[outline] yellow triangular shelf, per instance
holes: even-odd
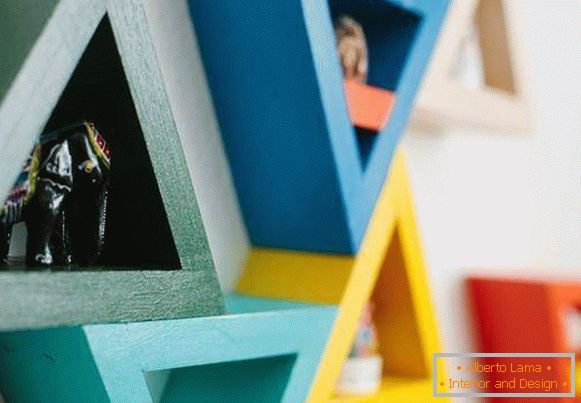
[[[433,58],[417,102],[412,121],[419,127],[447,126],[464,124],[496,130],[525,131],[529,129],[529,115],[524,84],[527,78],[522,46],[519,37],[518,16],[514,9],[514,2],[506,0],[455,0],[450,9]],[[452,78],[450,73],[460,51],[466,32],[477,26],[484,75],[482,88],[474,89],[467,88]]]
[[[238,286],[239,293],[268,297],[339,305],[339,313],[310,395],[310,402],[324,402],[332,397],[335,384],[353,341],[362,309],[371,297],[375,303],[375,314],[382,354],[385,358],[384,380],[382,390],[376,397],[387,402],[398,401],[415,395],[422,401],[432,400],[432,354],[439,349],[437,330],[415,218],[412,196],[403,153],[398,151],[393,161],[389,177],[380,196],[358,255],[354,257],[267,249],[253,249]]]

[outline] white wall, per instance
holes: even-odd
[[[464,280],[469,273],[514,273],[518,275],[571,276],[581,279],[581,9],[578,0],[508,0],[516,3],[523,30],[522,35],[531,77],[527,85],[533,107],[533,130],[526,134],[495,133],[468,129],[457,129],[439,133],[407,132],[402,143],[407,153],[417,210],[437,313],[446,351],[474,351]]]
[[[189,14],[189,10],[185,0],[173,0],[171,1],[147,1],[147,13],[177,126],[187,158],[191,176],[220,282],[223,289],[230,290],[234,287],[248,254],[249,243],[239,208],[233,184],[218,127],[197,43]]]

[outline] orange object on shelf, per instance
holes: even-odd
[[[384,128],[388,121],[394,106],[396,97],[395,93],[381,88],[371,86],[352,80],[345,80],[344,82],[346,99],[352,123],[354,126],[378,132]]]
[[[548,281],[515,279],[483,278],[470,278],[467,283],[471,296],[476,329],[480,336],[480,352],[505,352],[509,353],[534,352],[576,352],[577,363],[581,357],[581,346],[573,344],[567,335],[566,316],[568,312],[581,310],[581,282]],[[581,374],[576,373],[576,398],[511,398],[510,402],[581,402]],[[569,366],[564,363],[557,368],[553,368],[553,373],[557,373],[561,377],[568,378]],[[489,400],[493,402],[503,402],[507,399],[498,398]]]

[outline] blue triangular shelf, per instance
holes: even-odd
[[[405,126],[424,71],[446,12],[448,0],[329,0],[280,1],[272,0],[225,1],[208,6],[206,1],[190,0],[191,13],[240,202],[253,245],[311,251],[353,254],[357,252],[376,201],[385,179],[395,146]],[[370,53],[370,84],[396,92],[396,101],[388,123],[380,133],[372,134],[355,131],[349,119],[335,44],[332,15],[350,13],[361,22],[366,32]]]

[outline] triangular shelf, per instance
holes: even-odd
[[[413,122],[422,127],[469,125],[489,129],[521,132],[529,129],[529,115],[527,105],[526,83],[527,75],[523,58],[524,53],[519,36],[518,16],[511,1],[503,0],[455,0],[451,7],[422,88],[413,115]],[[473,35],[480,53],[482,72],[481,85],[471,89],[454,79],[451,74],[466,43],[468,33]]]
[[[276,0],[224,1],[207,8],[207,1],[189,0],[191,14],[239,200],[253,246],[353,255],[358,251],[378,196],[383,185],[396,144],[407,122],[417,90],[447,9],[448,0],[371,1],[349,0],[312,0],[281,2]],[[333,27],[333,19],[337,13],[348,13],[357,17],[366,30],[370,57],[369,84],[396,93],[396,100],[386,125],[379,133],[372,136],[358,133],[350,121]]]
[[[228,311],[226,315],[204,318],[84,326],[78,327],[0,333],[0,387],[8,401],[29,402],[47,401],[67,403],[86,402],[108,402],[115,403],[138,402],[150,403],[211,402],[277,402],[292,403],[305,401],[336,314],[336,307],[317,306],[234,295],[226,297]]]
[[[84,271],[64,272],[27,272],[22,265],[14,265],[0,272],[0,330],[8,330],[107,322],[178,318],[219,314],[223,312],[224,303],[180,141],[164,86],[142,1],[115,1],[61,0],[51,13],[46,13],[42,30],[0,103],[0,194],[6,194],[25,158],[40,134],[85,119],[94,120],[111,147],[111,177],[104,251],[97,265]],[[25,7],[19,22],[27,21],[32,7]]]
[[[390,174],[376,207],[360,251],[356,257],[316,254],[268,249],[253,249],[237,290],[244,294],[339,305],[339,313],[310,395],[310,402],[324,401],[331,398],[336,381],[355,335],[361,311],[368,300],[373,297],[381,351],[385,356],[385,377],[381,392],[375,397],[381,401],[402,401],[412,396],[423,402],[432,399],[432,356],[439,348],[437,329],[415,219],[412,197],[402,152],[398,152],[393,160]]]
[[[573,344],[567,333],[567,314],[574,312],[577,316],[581,310],[581,282],[577,280],[571,281],[542,278],[525,278],[516,276],[496,277],[474,276],[467,279],[467,292],[470,297],[475,330],[478,337],[478,348],[483,352],[552,352],[556,353],[571,352],[576,354],[575,385],[575,398],[554,398],[553,401],[581,403],[581,380],[580,369],[581,345]],[[553,379],[568,379],[571,374],[569,359],[554,361],[552,373]],[[502,379],[502,374],[487,374],[486,379]],[[558,393],[569,393],[571,385],[564,385],[563,390],[559,389]],[[502,398],[491,399],[494,403],[504,401]],[[523,398],[522,401],[531,401]]]

